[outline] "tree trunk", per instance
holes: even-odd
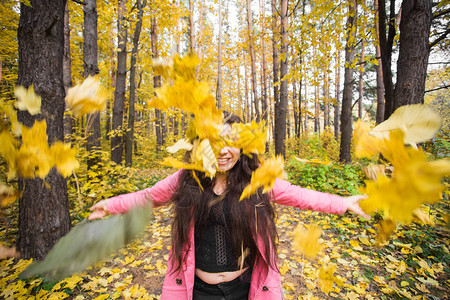
[[[33,116],[26,111],[18,111],[18,120],[30,128],[36,120],[46,119],[48,140],[52,143],[63,140],[64,91],[63,72],[64,42],[64,12],[67,1],[52,0],[44,1],[30,0],[32,8],[20,3],[20,18],[18,30],[18,50],[19,54],[18,63],[18,84],[27,87],[33,85],[36,93],[42,97],[41,113]],[[23,193],[19,201],[19,219],[18,248],[22,258],[29,258],[42,259],[60,238],[70,230],[70,224],[69,205],[66,180],[53,168],[45,179],[45,181],[39,178],[29,179],[19,178],[19,188]]]
[[[137,20],[133,37],[133,46],[131,54],[130,67],[130,83],[128,117],[128,126],[126,135],[125,150],[125,162],[126,166],[132,166],[133,147],[134,139],[134,130],[135,112],[136,90],[136,63],[138,55],[139,38],[141,33],[143,13],[143,7],[146,7],[147,0],[144,0],[142,4],[140,0],[136,0],[136,4],[138,11]]]
[[[380,45],[379,20],[379,9],[378,0],[374,0],[375,21],[376,37],[377,41],[376,46],[376,55],[378,63],[375,68],[376,68],[377,95],[377,101],[376,120],[376,124],[381,124],[384,120],[384,114],[385,108],[384,93],[383,74],[382,65]]]
[[[194,53],[195,49],[195,39],[193,15],[194,13],[193,1],[191,0],[189,0],[188,4],[189,6],[189,49],[190,53]]]
[[[97,22],[98,18],[97,11],[97,0],[86,0],[83,8],[84,12],[84,26],[83,30],[84,42],[83,49],[84,71],[84,77],[93,76],[99,73],[98,63],[97,30]],[[94,166],[99,164],[101,158],[98,152],[101,148],[100,119],[100,113],[87,115],[87,129],[86,127],[87,139],[86,148],[89,155],[87,162],[88,169],[90,169]]]
[[[248,84],[247,67],[245,53],[244,51],[243,53],[244,72],[244,77],[245,95],[245,112],[246,110],[245,118],[245,122],[249,122],[250,120],[250,110],[251,112],[250,106],[251,106],[249,102],[249,93]]]
[[[221,104],[222,84],[222,0],[219,0],[219,26],[218,47],[218,73],[217,77],[216,96],[216,100],[217,106],[220,110],[221,108]]]
[[[329,87],[328,70],[329,68],[328,63],[325,68],[324,77],[324,131],[328,129],[329,129],[330,123],[330,104]]]
[[[345,52],[345,63],[344,84],[341,119],[341,131],[340,154],[340,161],[347,164],[351,162],[351,156],[350,151],[352,132],[352,104],[353,98],[352,94],[353,86],[353,70],[352,66],[354,58],[355,40],[355,32],[354,28],[356,25],[356,17],[357,9],[355,0],[348,0],[348,8],[347,31],[346,29],[347,34]]]
[[[410,1],[403,1],[402,6],[402,15],[400,25],[400,39],[399,56],[397,66],[397,80],[395,90],[394,110],[404,105],[413,104],[424,103],[425,84],[428,61],[430,49],[429,43],[429,39],[432,16],[432,0],[412,0]]]
[[[336,70],[335,91],[335,98],[336,98],[334,106],[334,128],[335,140],[337,141],[339,140],[340,120],[340,102],[339,98],[340,90],[340,60],[341,52],[338,48],[337,52],[336,65],[335,72]]]
[[[278,87],[279,81],[279,56],[277,47],[278,41],[278,34],[277,17],[276,0],[271,0],[272,25],[272,40],[273,76],[273,101],[275,108],[274,107],[275,112],[279,101],[279,91]],[[275,122],[273,122],[273,138],[275,142]]]
[[[126,0],[118,0],[118,43],[117,64],[116,89],[115,90],[113,112],[112,129],[114,133],[111,138],[111,160],[117,164],[121,164],[123,152],[123,143],[122,141],[123,127],[124,105],[125,99],[126,82],[127,64],[126,66],[127,54],[127,50],[126,46],[127,42],[127,30],[125,22],[126,6]]]
[[[262,89],[261,108],[262,112],[261,113],[262,121],[263,119],[266,123],[267,126],[268,118],[268,106],[267,101],[268,103],[267,97],[268,93],[267,92],[267,81],[266,58],[266,54],[265,56],[266,49],[265,42],[265,38],[264,34],[263,34],[260,39],[262,56],[261,62],[262,76]],[[262,25],[263,30],[267,29],[266,28],[265,21],[265,4],[263,0],[260,0],[260,9],[261,13]]]
[[[288,59],[287,61],[288,53],[288,35],[287,31],[288,27],[287,11],[288,5],[288,0],[281,0],[281,46],[280,73],[281,80],[280,89],[280,99],[275,108],[275,154],[285,156],[286,123],[287,108],[288,100],[288,93],[287,89],[288,83],[286,76],[287,75]]]
[[[253,103],[255,111],[256,117],[256,121],[259,122],[260,118],[259,106],[257,92],[256,73],[255,52],[253,44],[253,23],[252,19],[251,0],[246,0],[247,8],[247,22],[249,43],[249,47],[251,62],[251,73],[252,87]],[[252,117],[253,119],[253,114]]]
[[[63,78],[65,93],[67,94],[68,89],[72,86],[71,71],[71,66],[70,43],[70,31],[69,14],[68,3],[66,3],[64,14],[64,46],[63,69]],[[73,134],[73,119],[70,113],[66,112],[64,115],[64,140],[67,142],[71,141],[67,138]]]
[[[379,38],[380,44],[381,56],[383,75],[383,79],[385,91],[385,108],[384,119],[389,118],[393,111],[394,101],[395,94],[391,67],[392,59],[392,50],[395,34],[395,0],[390,0],[390,15],[388,23],[389,25],[388,35],[386,38],[386,7],[385,0],[379,0]]]
[[[366,0],[364,0],[363,3],[362,10],[363,8],[363,20],[362,29],[361,27],[363,37],[362,40],[361,44],[360,63],[361,63],[359,72],[358,93],[359,97],[358,98],[358,118],[362,120],[363,114],[363,94],[364,90],[363,79],[365,63],[364,64],[365,56],[365,45],[366,41],[365,34],[365,27],[366,25],[364,20],[366,19]]]
[[[159,109],[155,109],[155,117],[156,121],[155,126],[157,141],[157,152],[161,151],[165,141],[164,134],[164,115]],[[151,40],[153,59],[157,59],[159,57],[158,53],[157,40],[157,30],[156,17],[152,17],[151,22]],[[154,89],[161,87],[161,76],[154,74],[153,83]]]

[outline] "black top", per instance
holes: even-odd
[[[206,225],[202,231],[196,230],[195,233],[195,257],[196,267],[206,272],[214,273],[234,271],[239,270],[238,260],[241,255],[241,251],[235,251],[232,246],[230,232],[227,225],[231,223],[230,216],[230,207],[226,198],[212,206],[210,210]]]

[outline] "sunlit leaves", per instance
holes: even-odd
[[[168,152],[173,154],[174,153],[178,152],[180,150],[185,150],[189,151],[192,150],[193,145],[186,139],[180,139],[173,145],[166,148]]]
[[[333,285],[335,282],[339,285],[343,283],[336,277],[334,275],[337,269],[337,265],[333,263],[330,263],[327,265],[322,266],[319,270],[319,278],[318,280],[319,286],[322,291],[327,294],[331,291],[333,290]]]
[[[263,193],[267,193],[272,189],[275,183],[276,178],[281,178],[285,175],[283,174],[284,162],[282,156],[278,156],[267,160],[263,162],[261,166],[254,171],[252,175],[250,184],[246,186],[244,190],[241,195],[240,200],[250,197],[252,194],[256,193],[259,188],[263,187]]]
[[[105,109],[108,94],[107,90],[100,85],[98,76],[90,76],[84,80],[82,84],[79,84],[69,89],[65,100],[68,107],[74,115],[79,116],[86,114],[90,114],[98,112]]]
[[[79,167],[79,163],[76,157],[76,153],[77,153],[76,149],[71,148],[70,144],[64,143],[59,141],[51,146],[50,151],[57,170],[62,176],[67,177],[71,175],[73,171]]]
[[[22,86],[17,86],[15,89],[15,95],[18,99],[18,100],[15,104],[17,108],[23,111],[26,110],[32,115],[35,115],[41,112],[41,97],[36,94],[35,94],[33,85],[31,85],[28,89]]]
[[[250,124],[236,123],[232,125],[232,130],[230,136],[229,144],[237,148],[243,149],[243,154],[247,155],[251,155],[253,153],[259,154],[263,154],[265,151],[266,142],[267,138],[267,129],[264,121],[260,123],[253,121]]]
[[[390,132],[397,130],[401,130],[404,134],[404,143],[414,145],[428,140],[434,137],[434,136],[441,125],[441,119],[440,115],[431,109],[421,104],[413,104],[415,105],[400,106],[389,118],[389,119],[380,124],[370,131],[370,135],[374,136],[380,139],[389,139]]]
[[[322,233],[322,228],[317,225],[311,225],[306,229],[303,225],[299,224],[295,230],[294,235],[294,243],[293,245],[296,250],[303,254],[307,258],[312,260],[316,257],[318,253],[323,247],[323,246],[319,239]]]

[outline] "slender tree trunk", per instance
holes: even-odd
[[[329,68],[328,63],[325,68],[324,77],[324,131],[329,130],[330,122],[330,104],[329,87],[328,70]]]
[[[42,97],[41,113],[33,116],[26,111],[18,111],[18,120],[30,128],[36,120],[46,120],[48,141],[52,143],[64,140],[63,126],[64,102],[65,95],[63,77],[64,35],[64,12],[67,1],[52,0],[44,1],[30,0],[31,7],[20,3],[20,17],[18,29],[18,84],[27,87],[33,85],[36,93]],[[27,179],[19,178],[19,189],[23,192],[19,201],[18,248],[22,258],[29,258],[42,259],[60,238],[70,230],[70,224],[69,205],[66,180],[53,168],[44,180],[39,178]]]
[[[134,134],[135,110],[136,88],[136,63],[138,55],[139,38],[141,33],[143,13],[143,7],[146,7],[147,0],[144,0],[142,4],[140,0],[136,0],[136,4],[138,11],[137,20],[133,37],[133,46],[131,54],[130,67],[130,83],[128,117],[128,129],[126,134],[125,151],[125,162],[126,166],[132,166],[132,165]]]
[[[357,9],[355,0],[348,0],[348,5],[347,34],[345,52],[345,65],[344,84],[341,119],[341,131],[340,154],[340,161],[347,164],[351,162],[350,148],[351,144],[352,128],[352,104],[353,98],[352,94],[353,86],[353,70],[352,66],[354,58],[355,40],[355,32],[354,28],[356,25],[356,17]]]
[[[287,89],[288,83],[286,76],[287,75],[288,61],[287,59],[288,55],[288,35],[287,31],[288,27],[288,18],[287,14],[288,4],[288,0],[281,0],[281,48],[280,71],[281,82],[280,87],[280,99],[278,103],[275,108],[275,154],[285,156],[286,123],[287,108],[288,102],[288,93]]]
[[[251,106],[249,102],[249,93],[248,84],[247,67],[245,53],[244,51],[243,54],[244,71],[245,93],[245,110],[246,112],[245,117],[245,121],[248,122],[250,121],[250,110],[251,112],[250,106]]]
[[[83,30],[84,42],[83,50],[84,70],[84,77],[93,76],[99,73],[98,63],[97,28],[97,22],[98,18],[97,13],[97,0],[86,0],[83,10],[84,10],[84,26]],[[101,148],[100,119],[100,114],[98,113],[87,115],[87,126],[86,130],[87,134],[87,141],[86,146],[89,157],[87,161],[88,170],[94,166],[100,164],[101,158],[98,152]]]
[[[110,68],[111,84],[111,88],[115,90],[116,86],[116,73],[115,62],[115,47],[110,47]],[[106,115],[105,134],[105,138],[108,138],[109,134],[111,130],[111,102],[108,98],[106,104]],[[114,30],[112,25],[111,24],[110,33],[110,41],[111,45],[114,45]]]
[[[339,97],[340,93],[340,61],[341,51],[337,50],[336,66],[335,71],[336,75],[335,84],[335,94],[334,115],[334,128],[335,140],[337,141],[339,140],[340,120],[340,101]]]
[[[155,125],[157,141],[157,152],[161,151],[165,141],[164,134],[164,115],[159,109],[155,109],[155,115],[156,121]],[[151,22],[151,42],[152,46],[153,60],[159,57],[158,53],[157,40],[157,30],[156,17],[152,17]],[[161,76],[155,74],[153,78],[153,83],[154,89],[161,87]]]
[[[380,45],[379,20],[379,9],[378,0],[374,0],[375,21],[376,37],[377,41],[376,46],[376,55],[378,63],[375,68],[376,68],[377,95],[377,101],[376,120],[376,124],[381,124],[384,120],[384,114],[385,108],[384,93],[383,74],[382,65]]]
[[[362,28],[361,27],[363,37],[362,40],[361,47],[361,51],[360,58],[361,68],[359,71],[358,94],[359,95],[358,102],[358,118],[362,120],[363,114],[363,96],[364,90],[363,79],[365,63],[364,64],[365,56],[365,45],[366,41],[365,34],[366,36],[365,29],[365,21],[363,21]],[[363,13],[363,20],[365,20],[366,16],[366,0],[363,0],[363,7],[362,5]]]
[[[65,93],[67,94],[68,89],[72,86],[71,71],[71,67],[70,44],[70,33],[69,14],[68,3],[66,3],[64,14],[64,47],[63,70],[63,78]],[[64,139],[67,143],[70,140],[67,138],[73,134],[73,119],[70,113],[66,110],[64,117]]]
[[[264,33],[263,33],[260,40],[261,46],[262,57],[261,62],[262,76],[262,80],[261,82],[263,86],[262,87],[261,110],[262,109],[261,115],[262,119],[266,122],[267,125],[268,119],[268,106],[267,101],[268,103],[267,94],[268,96],[267,89],[267,83],[266,52],[265,37]],[[266,27],[265,22],[265,5],[264,0],[260,0],[260,8],[262,23],[262,27],[265,32]]]
[[[189,4],[189,46],[189,51],[192,53],[194,53],[195,49],[195,38],[194,25],[193,16],[194,12],[193,1],[191,0],[189,0],[188,4]]]
[[[251,62],[251,75],[252,85],[253,103],[255,111],[256,117],[257,122],[261,121],[260,120],[259,103],[257,93],[256,73],[255,52],[253,44],[253,23],[252,19],[251,0],[246,0],[247,8],[247,23],[248,29],[249,47]]]
[[[123,127],[124,105],[125,99],[126,82],[127,64],[126,66],[127,54],[127,50],[126,46],[127,42],[127,29],[125,24],[126,4],[126,0],[119,0],[118,7],[118,49],[120,50],[117,54],[117,67],[116,86],[114,98],[113,115],[113,124],[112,128],[114,132],[113,136],[111,138],[111,160],[117,164],[121,164],[123,152],[123,143],[122,141]]]
[[[316,133],[320,133],[320,124],[319,117],[320,119],[319,100],[319,80],[318,75],[319,71],[318,70],[317,64],[318,63],[314,64],[314,79],[313,77],[314,83],[314,132]],[[313,45],[313,55],[316,59],[317,55],[317,49],[315,45]]]
[[[395,94],[392,73],[391,69],[392,57],[392,50],[395,34],[395,0],[390,0],[390,17],[388,21],[389,26],[388,35],[386,38],[386,7],[385,0],[379,0],[379,35],[381,55],[382,66],[383,74],[383,79],[385,91],[385,110],[384,119],[389,118],[393,111]]]
[[[219,27],[218,48],[218,74],[217,79],[216,96],[216,100],[217,106],[220,110],[221,108],[221,104],[222,84],[222,0],[219,0]]]
[[[397,80],[395,90],[394,110],[404,105],[413,104],[424,103],[425,84],[429,54],[430,52],[429,39],[432,16],[432,0],[412,0],[402,2],[402,15],[400,25],[400,39],[399,56],[397,66]]]
[[[276,107],[279,102],[279,91],[278,87],[279,83],[279,57],[277,45],[278,43],[278,28],[277,23],[278,25],[277,17],[276,0],[271,0],[272,25],[272,47],[273,69],[273,92],[274,114],[276,114]],[[275,142],[275,122],[273,122],[273,138]]]
[[[306,80],[305,79],[305,84],[304,89],[305,93],[304,98],[304,114],[303,112],[304,118],[304,132],[306,136],[308,133],[308,121],[309,113],[308,109],[307,86]]]

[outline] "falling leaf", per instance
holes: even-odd
[[[38,275],[41,275],[49,279],[60,279],[69,276],[74,273],[79,272],[91,265],[108,256],[133,240],[137,235],[143,231],[149,220],[150,214],[149,215],[150,208],[138,207],[123,215],[114,215],[102,220],[88,221],[83,221],[76,226],[65,236],[58,241],[56,245],[52,248],[43,261],[32,264],[18,276],[21,278],[26,278]]]
[[[41,97],[36,94],[35,94],[33,85],[31,85],[28,89],[22,86],[16,86],[15,91],[15,95],[18,99],[18,100],[15,104],[15,105],[18,109],[23,111],[26,110],[32,115],[40,114],[41,110]]]
[[[365,157],[369,158],[380,153],[384,146],[384,140],[369,135],[370,125],[364,122],[360,119],[355,123],[354,127],[353,139],[355,142],[355,155],[359,158]]]
[[[174,153],[178,152],[180,150],[185,150],[189,151],[192,150],[193,145],[186,139],[180,139],[173,145],[166,148],[168,152],[173,154]]]
[[[317,225],[311,225],[307,230],[303,225],[299,224],[295,230],[294,235],[294,248],[301,253],[305,255],[305,257],[312,260],[317,256],[318,252],[322,249],[323,245],[319,241],[322,231],[321,227]]]
[[[335,282],[339,285],[343,284],[342,283],[338,278],[334,276],[334,272],[335,273],[337,269],[337,265],[333,263],[328,263],[330,264],[324,265],[319,269],[319,276],[318,280],[319,286],[324,293],[329,294],[329,292],[333,290],[333,285]]]
[[[51,156],[58,172],[63,176],[66,177],[70,176],[73,172],[73,171],[79,167],[79,163],[76,157],[76,149],[71,148],[70,144],[64,143],[59,141],[55,143],[50,147]]]
[[[404,143],[412,145],[426,141],[434,137],[434,136],[441,126],[441,118],[439,114],[431,109],[422,104],[415,104],[411,105],[400,106],[388,119],[377,126],[369,132],[369,134],[380,139],[389,139],[391,131],[400,129],[404,134]]]
[[[264,161],[261,166],[256,169],[252,174],[251,180],[249,184],[245,187],[241,195],[240,200],[250,197],[253,194],[257,192],[260,187],[264,187],[263,194],[269,192],[273,187],[275,183],[276,178],[282,178],[284,175],[283,171],[284,165],[283,156],[278,156],[265,161]]]
[[[318,159],[309,159],[311,160],[306,159],[302,159],[295,156],[294,157],[295,159],[300,162],[305,163],[312,163],[325,165],[329,165],[332,163],[328,161],[322,161]]]
[[[246,155],[250,155],[253,153],[259,154],[263,154],[265,151],[266,142],[267,138],[267,129],[264,120],[260,123],[253,121],[249,124],[239,123],[232,124],[232,130],[230,136],[229,135],[230,140],[228,141],[230,145],[237,148],[242,149],[242,153]]]
[[[84,80],[82,84],[79,84],[69,89],[65,100],[68,107],[74,115],[79,116],[86,114],[90,114],[98,112],[104,110],[106,106],[106,101],[108,96],[108,92],[100,85],[98,76],[90,76]]]
[[[389,239],[393,232],[395,231],[396,225],[395,221],[387,219],[386,221],[386,219],[381,221],[380,222],[377,226],[378,228],[378,232],[376,238],[376,245],[380,245],[382,244]]]
[[[371,164],[368,166],[364,166],[363,165],[362,170],[368,179],[371,179],[376,180],[380,174],[381,177],[382,176],[386,176],[385,169],[386,171],[386,167],[385,165],[377,164]]]

